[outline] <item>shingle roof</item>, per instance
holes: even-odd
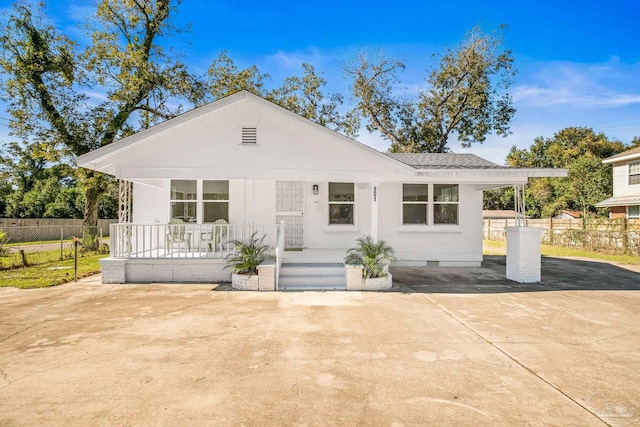
[[[606,159],[612,159],[640,153],[640,146],[617,154]]]
[[[600,202],[595,205],[597,207],[602,207],[625,206],[636,205],[640,204],[640,195],[635,195],[633,196],[624,196],[612,197]]]
[[[418,169],[457,169],[461,168],[466,169],[495,169],[508,168],[505,166],[501,166],[481,158],[475,155],[471,154],[441,153],[384,153],[387,155],[401,162]]]

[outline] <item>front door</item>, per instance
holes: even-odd
[[[304,191],[305,189],[304,182],[290,181],[276,181],[276,220],[279,225],[283,220],[285,224],[285,238],[284,243],[285,249],[296,249],[304,247]]]

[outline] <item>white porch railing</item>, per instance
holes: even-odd
[[[276,242],[275,249],[276,264],[275,275],[275,290],[278,291],[279,289],[279,276],[283,258],[284,252],[284,247],[285,221],[280,221],[282,222],[278,225]]]
[[[212,258],[224,258],[236,252],[232,242],[236,240],[244,240],[250,237],[256,231],[259,237],[265,236],[264,243],[272,248],[272,255],[275,255],[278,239],[284,232],[283,225],[229,224],[173,224],[119,223],[110,225],[110,256],[114,258],[179,258],[183,259]]]

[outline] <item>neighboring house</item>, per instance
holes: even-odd
[[[570,210],[563,210],[559,212],[554,216],[554,219],[577,219],[581,217],[582,216],[581,212]]]
[[[636,147],[603,160],[603,163],[613,165],[613,197],[605,200],[595,205],[598,207],[608,207],[610,210],[610,218],[624,218],[635,219],[640,218],[640,147]]]
[[[279,263],[341,263],[347,249],[353,246],[356,238],[366,235],[385,241],[395,249],[398,265],[479,266],[482,260],[482,212],[483,190],[525,183],[529,177],[566,176],[566,170],[542,169],[516,169],[497,165],[471,154],[385,154],[304,118],[248,92],[242,91],[184,114],[79,157],[78,166],[106,173],[133,184],[132,224],[118,224],[111,227],[111,257],[102,261],[103,280],[113,282],[229,280],[229,270],[222,270],[223,259],[234,247],[228,241],[246,236],[255,230],[266,236],[265,242],[286,250],[278,252]]]

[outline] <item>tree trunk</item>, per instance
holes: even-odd
[[[85,191],[85,205],[83,223],[83,227],[97,227],[98,223],[98,215],[99,199],[103,191],[96,182],[90,181],[87,185]]]
[[[100,245],[98,223],[99,200],[101,195],[106,191],[107,182],[103,175],[97,172],[87,171],[84,177],[85,191],[85,205],[83,221],[83,232],[82,241],[84,249],[93,251],[98,250]]]

